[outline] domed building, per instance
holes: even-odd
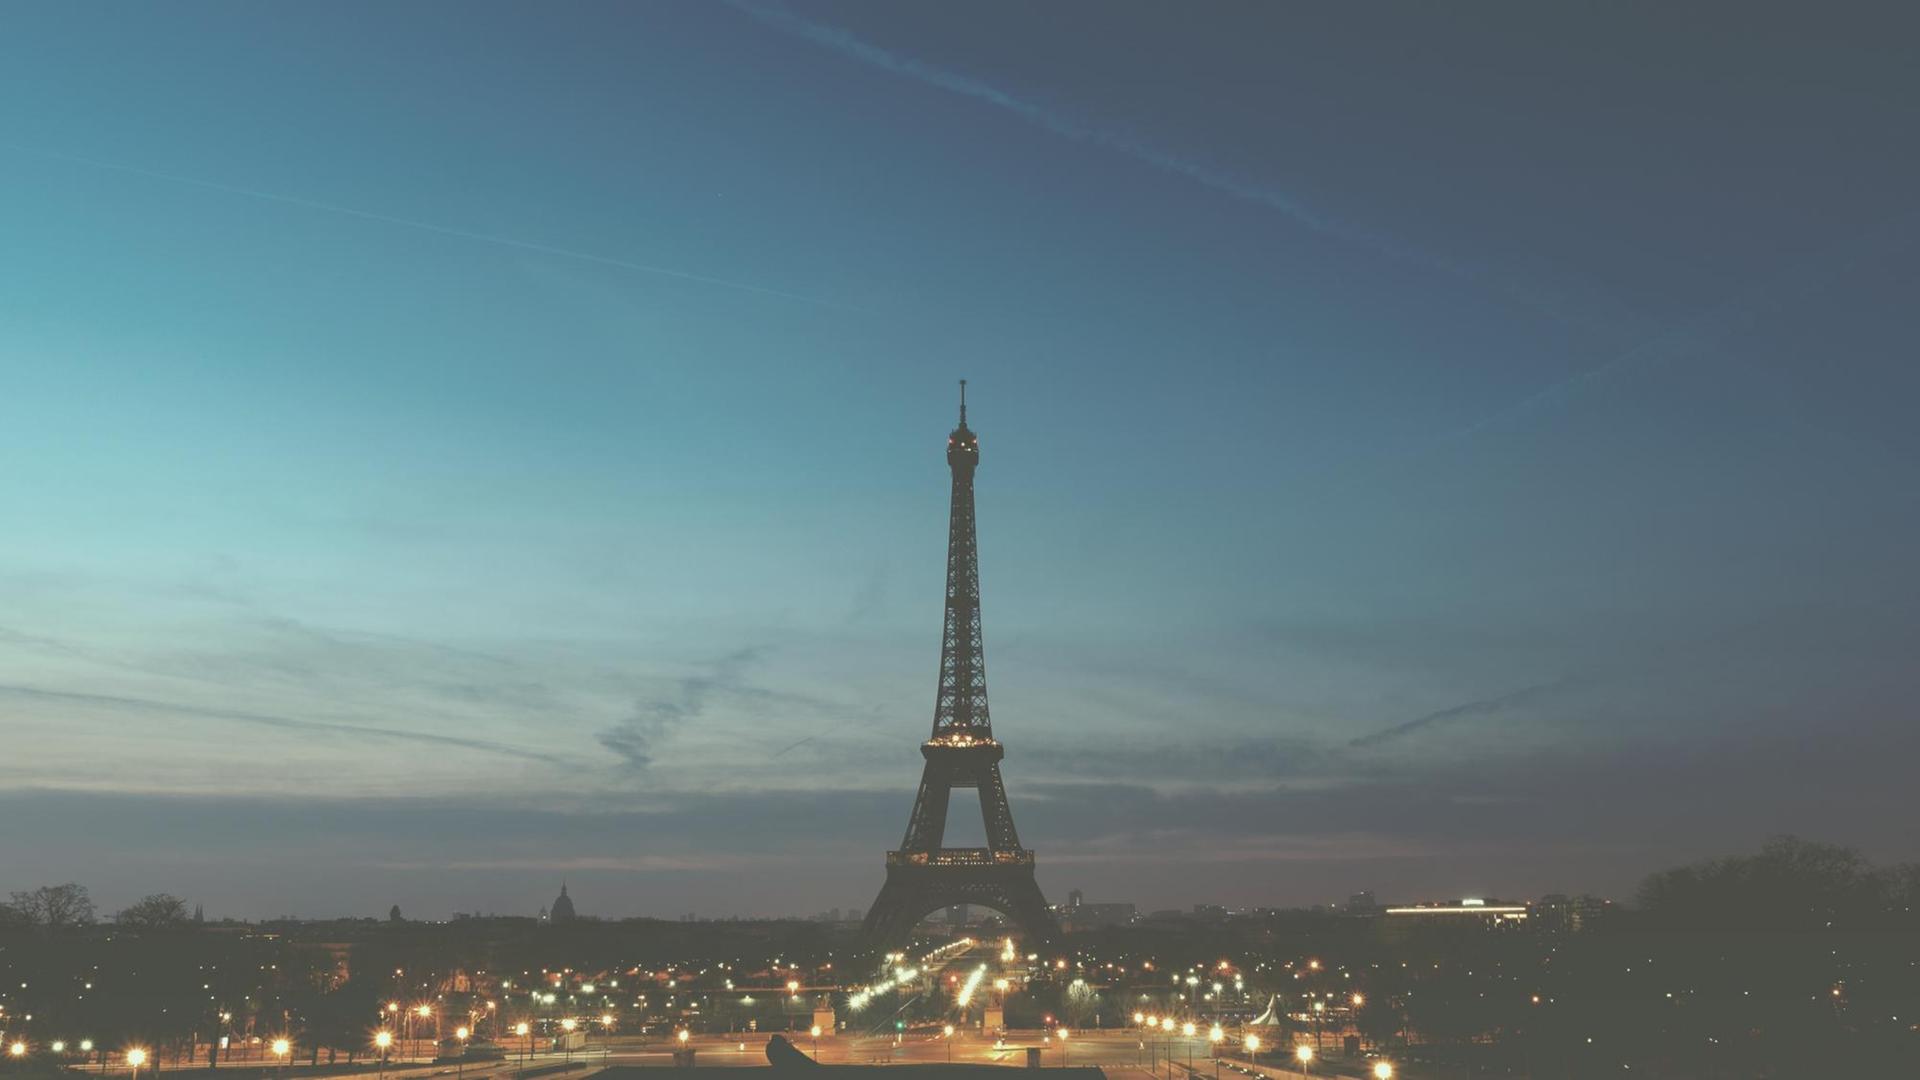
[[[566,885],[564,881],[560,893],[551,906],[549,916],[550,921],[556,923],[573,921],[576,917],[576,912],[573,903],[568,894]]]

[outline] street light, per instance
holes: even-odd
[[[514,1031],[516,1035],[527,1040],[523,1048],[522,1062],[523,1068],[530,1053],[532,1044],[530,1024],[524,1020],[516,1024]]]
[[[131,1069],[131,1076],[136,1078],[141,1067],[147,1059],[147,1054],[144,1049],[136,1047],[129,1049],[126,1053],[126,1060]]]
[[[1375,1062],[1372,1068],[1372,1075],[1378,1080],[1391,1080],[1394,1075],[1394,1068],[1390,1062],[1382,1060]]]
[[[1225,1033],[1221,1025],[1215,1024],[1209,1029],[1209,1040],[1212,1045],[1212,1054],[1215,1065],[1215,1080],[1219,1079],[1220,1061],[1220,1045],[1225,1039]]]
[[[822,1030],[819,1024],[811,1025],[810,1034],[812,1041],[813,1055],[816,1061],[818,1060],[818,1047],[817,1042]]]
[[[1062,1066],[1064,1067],[1068,1064],[1067,1057],[1069,1033],[1068,1028],[1064,1027],[1059,1028],[1057,1033],[1060,1040],[1060,1044],[1062,1053]]]
[[[27,1052],[27,1045],[24,1041],[16,1040],[8,1046],[8,1052],[10,1057],[19,1058],[24,1056]]]
[[[1306,1076],[1315,1056],[1314,1046],[1303,1043],[1296,1046],[1295,1053],[1296,1060],[1299,1064],[1302,1077]]]
[[[1257,1035],[1247,1034],[1244,1039],[1243,1044],[1252,1061],[1257,1064],[1257,1058],[1261,1045],[1261,1041]]]
[[[271,1045],[271,1050],[280,1060],[282,1066],[287,1065],[291,1050],[291,1044],[289,1039],[282,1037],[274,1040]]]
[[[389,1031],[384,1029],[376,1033],[374,1040],[376,1046],[380,1051],[380,1060],[379,1075],[383,1080],[385,1067],[387,1062],[388,1051],[393,1041],[393,1034]]]

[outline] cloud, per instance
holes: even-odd
[[[769,693],[747,685],[743,679],[745,672],[762,659],[768,650],[766,646],[749,646],[730,653],[711,663],[706,672],[681,678],[674,695],[638,701],[631,716],[595,735],[600,744],[620,756],[630,770],[642,770],[653,764],[658,744],[680,725],[701,715],[714,693],[760,696]]]
[[[280,729],[354,736],[442,747],[451,747],[564,766],[575,766],[579,763],[563,756],[487,740],[354,723],[297,718],[135,697],[50,690],[29,686],[0,684],[0,696],[23,701],[55,702],[180,715]]]
[[[486,244],[631,271],[838,310],[855,310],[846,305],[813,296],[641,262],[385,214],[326,202],[37,148],[0,142],[1,149],[208,190],[364,220]]]
[[[1550,698],[1571,685],[1570,680],[1563,680],[1527,687],[1496,697],[1468,702],[1426,714],[1395,726],[1350,740],[1347,745],[1352,748],[1372,747],[1409,736],[1434,726],[1472,718],[1491,716]]]
[[[1526,396],[1440,438],[1442,444],[1467,440],[1501,424],[1518,420],[1547,407],[1561,403],[1628,369],[1668,364],[1717,349],[1731,337],[1785,305],[1799,301],[1847,273],[1864,260],[1897,251],[1913,243],[1920,231],[1920,213],[1907,213],[1882,222],[1836,246],[1810,258],[1797,259],[1750,288],[1667,331],[1654,336],[1599,363]]]

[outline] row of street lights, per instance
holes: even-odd
[[[1172,1017],[1158,1017],[1136,1012],[1133,1018],[1149,1032],[1160,1030],[1170,1037],[1177,1024]],[[1294,1056],[1302,1077],[1306,1077],[1317,1055],[1315,1047],[1307,1042],[1295,1045]],[[1219,1057],[1217,1047],[1227,1039],[1224,1029],[1216,1023],[1209,1029],[1208,1040],[1215,1048],[1215,1078],[1219,1078]],[[1198,1031],[1197,1025],[1190,1021],[1179,1025],[1179,1029],[1188,1041],[1188,1073],[1193,1073],[1192,1059],[1193,1041]],[[1243,1045],[1251,1060],[1257,1063],[1262,1043],[1258,1035],[1249,1033],[1244,1036]],[[1394,1070],[1391,1062],[1380,1060],[1373,1063],[1371,1074],[1377,1080],[1392,1080]],[[1170,1045],[1168,1051],[1170,1073],[1172,1068]]]
[[[140,1069],[148,1060],[147,1050],[135,1046],[125,1051],[125,1060],[130,1069],[130,1076],[136,1080]],[[7,1045],[7,1056],[12,1059],[22,1059],[28,1054],[30,1047],[25,1041],[16,1039]],[[65,1042],[55,1041],[49,1044],[49,1049],[56,1054],[65,1053]],[[93,1048],[92,1040],[82,1040],[78,1048],[84,1053],[90,1053]]]

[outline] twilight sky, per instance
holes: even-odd
[[[535,911],[567,878],[584,914],[779,913],[866,906],[905,824],[934,700],[954,379],[972,380],[990,692],[1014,808],[1047,890],[1158,907],[1593,890],[1626,895],[1644,872],[1792,832],[1915,859],[1920,507],[1913,306],[1920,275],[1920,78],[1898,5],[1769,13],[1765,5],[851,4],[14,4],[0,99],[0,890],[78,879],[109,909],[162,889],[236,916]]]

